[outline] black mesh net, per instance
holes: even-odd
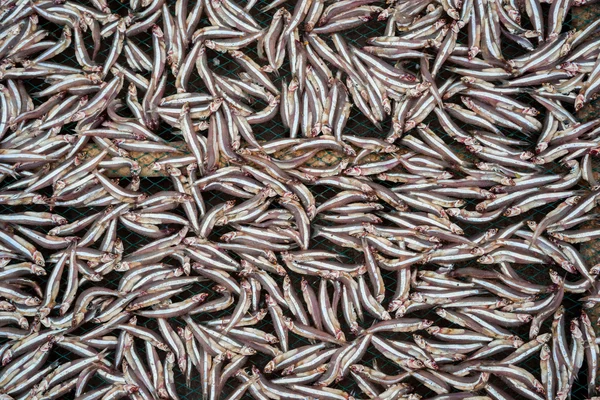
[[[390,119],[385,120],[380,131],[354,106],[345,130],[355,135],[384,138],[391,126]],[[539,220],[558,204],[551,203],[515,218],[501,218],[490,224],[463,226],[467,236],[492,228],[502,228],[517,221],[530,219]],[[386,24],[373,20],[343,34],[350,44],[363,47],[367,38],[382,35]],[[214,72],[223,76],[237,77],[241,67],[228,56],[209,49],[208,60]],[[159,172],[149,173],[141,178],[140,191],[149,195],[162,191],[173,190],[172,180]],[[287,131],[277,115],[273,120],[256,126],[254,131],[259,142],[286,137]],[[580,29],[600,17],[597,13],[599,7],[587,6],[570,13],[566,21],[567,27]],[[360,363],[378,368],[389,375],[401,372],[397,365],[371,347]],[[541,284],[549,284],[548,265],[514,265],[517,272],[527,280]],[[184,375],[177,368],[178,395],[183,399],[198,399],[202,397],[200,379],[194,373],[190,387],[187,383]],[[117,236],[123,241],[125,254],[131,253],[152,240],[121,227]],[[104,207],[56,207],[53,211],[72,221],[102,211]],[[349,263],[359,255],[354,250],[340,247],[320,237],[311,239],[311,248],[335,250]],[[180,301],[200,292],[210,293],[207,302],[217,297],[212,282],[193,284],[172,300]],[[162,122],[156,132],[162,138],[185,151],[179,131]],[[440,137],[462,156],[469,157],[462,147],[452,145],[453,141],[443,130],[433,114],[424,121]],[[581,310],[580,295],[567,293],[563,302],[568,320],[579,315]],[[572,399],[581,399],[587,395],[586,376],[587,372],[585,362],[571,392]],[[268,1],[260,0],[250,13],[262,27],[267,27],[275,11],[258,12]],[[597,240],[582,244],[580,250],[590,266],[600,261],[597,250]],[[341,158],[338,153],[324,151],[317,154],[310,164],[328,166],[337,164]],[[351,377],[347,377],[331,386],[341,389],[358,398],[365,398]],[[26,211],[47,211],[48,207],[40,205],[12,206],[0,205],[0,215]],[[155,162],[171,155],[162,153],[132,156],[146,171]],[[152,55],[152,35],[149,31],[130,38],[143,51]],[[338,191],[326,186],[312,186],[312,190],[318,204],[332,197]],[[224,192],[204,192],[207,208],[231,199]],[[78,66],[72,46],[52,61],[74,67]],[[61,34],[61,27],[40,18],[41,28],[49,32],[48,39],[57,40]],[[48,362],[56,360],[63,362],[73,359],[73,354],[55,345]],[[198,74],[193,72],[188,85],[188,92],[206,92],[205,86]],[[520,365],[539,377],[539,357],[537,353]],[[387,295],[393,293],[396,283],[396,273],[383,271]],[[112,271],[101,284],[108,288],[117,288],[122,273]],[[418,312],[418,317],[433,320],[436,326],[451,326],[432,311]],[[123,16],[129,13],[127,2],[109,1],[110,10]],[[36,92],[48,86],[42,79],[29,79],[25,83],[29,92]],[[293,348],[309,344],[309,340],[289,332],[289,346]],[[250,357],[249,365],[264,366],[272,358],[258,353]],[[194,316],[197,321],[205,321],[226,316],[231,313],[231,308],[219,313]],[[522,54],[525,50],[510,42],[506,42],[505,54],[509,57]],[[414,379],[408,379],[416,388],[416,392],[426,397],[435,394]],[[104,40],[97,59],[101,63],[108,55],[112,40]],[[269,315],[254,326],[269,333],[274,331]],[[275,85],[280,86],[282,80],[289,76],[289,67],[286,61],[277,77],[273,78]],[[155,320],[139,317],[137,323],[158,332]],[[507,131],[508,136],[528,142],[532,150],[535,146],[530,137]],[[597,116],[597,101],[585,110],[588,115],[581,115],[582,119]],[[173,76],[169,74],[165,95],[176,93]],[[524,340],[528,340],[527,325],[512,331]],[[400,340],[412,340],[412,334],[395,333],[388,337]],[[289,271],[292,282],[298,291],[301,276]],[[234,388],[237,381],[228,382],[222,394],[223,399]],[[230,228],[215,229],[210,238],[216,240]],[[91,388],[102,386],[106,383],[97,377],[91,382]],[[257,59],[254,45],[243,50],[253,58]],[[184,326],[180,319],[174,318],[169,321],[173,327]],[[74,335],[83,333],[94,325],[84,324]],[[441,71],[440,82],[452,74],[448,71]],[[93,44],[90,37],[86,37],[88,50],[93,51]],[[145,354],[143,343],[136,341],[140,354]],[[292,12],[294,1],[281,5]],[[93,155],[97,150],[93,144],[85,149]],[[363,326],[369,326],[374,321],[367,316]],[[204,16],[199,26],[211,25]],[[594,173],[600,173],[600,166],[594,161]],[[418,72],[418,64],[404,66]],[[73,130],[73,124],[63,126],[63,131]],[[559,165],[549,165],[558,171],[566,171]],[[7,185],[13,182],[8,176],[1,185]],[[519,101],[530,102],[531,97],[523,96]],[[551,321],[547,321],[542,330],[547,332]],[[464,265],[483,267],[474,261]],[[126,65],[123,54],[117,62]],[[121,185],[131,178],[123,177]],[[185,216],[180,208],[174,211]],[[119,174],[119,169],[108,173]],[[195,1],[189,1],[190,10]],[[467,208],[474,209],[474,202]],[[44,287],[45,282],[41,279],[40,284]],[[51,195],[43,191],[39,194]],[[492,380],[501,385],[501,381]]]

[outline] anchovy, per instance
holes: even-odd
[[[600,91],[598,20],[583,22],[577,9],[594,1],[400,0],[386,3],[369,0],[271,2],[258,8],[257,1],[208,0],[200,1],[129,0],[120,11],[104,0],[86,3],[6,0],[0,14],[0,202],[5,208],[0,218],[0,397],[9,399],[74,397],[78,399],[177,399],[196,386],[203,398],[310,399],[418,399],[425,389],[435,392],[434,399],[569,399],[576,380],[587,383],[587,397],[598,396],[598,346],[593,309],[598,306],[600,263],[589,253],[600,236],[595,209],[600,198],[594,163],[600,148],[600,118],[583,118],[577,111],[592,104]],[[567,322],[566,305],[584,310]],[[399,371],[385,370],[379,360],[389,359]]]

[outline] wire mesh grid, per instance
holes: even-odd
[[[382,125],[382,132],[377,129],[354,106],[345,131],[353,135],[381,137],[386,135],[390,128],[389,118]],[[536,209],[515,219],[503,218],[491,224],[463,227],[467,236],[483,229],[501,228],[519,220],[540,219],[555,207],[554,203]],[[343,33],[351,45],[363,46],[367,38],[383,34],[384,23],[371,20],[360,27]],[[208,59],[213,71],[223,76],[236,77],[241,69],[228,55],[209,50]],[[566,22],[568,29],[581,28],[600,17],[600,8],[589,6],[571,12]],[[278,115],[268,123],[253,127],[258,141],[266,141],[286,136],[286,130]],[[199,399],[202,395],[201,386],[196,373],[189,387],[183,374],[177,369],[176,382],[178,386],[178,393],[182,399]],[[375,366],[384,372],[394,374],[402,372],[397,365],[371,348],[361,362],[366,365]],[[146,176],[141,178],[140,190],[147,194],[173,189],[171,178],[162,176]],[[540,284],[549,283],[548,271],[550,266],[519,265],[517,271],[524,278]],[[118,233],[127,254],[148,243],[150,239],[120,227]],[[335,250],[350,263],[360,255],[354,250],[340,247],[322,238],[312,238],[311,248]],[[71,221],[99,212],[103,207],[67,208],[57,206],[55,211]],[[182,138],[178,131],[162,122],[156,134],[184,151],[185,147],[181,142]],[[209,301],[218,297],[210,283],[199,282],[177,296],[176,300],[183,300],[199,292],[210,293]],[[600,262],[597,240],[581,245],[581,253],[591,265]],[[330,166],[340,162],[340,155],[329,151],[322,151],[315,156],[310,164]],[[572,399],[584,398],[587,392],[586,379],[586,364],[584,363],[572,392]],[[267,27],[274,10],[263,13],[259,11],[268,1],[260,0],[251,13],[262,27]],[[148,32],[129,38],[147,54],[152,55],[152,35]],[[568,318],[579,314],[581,307],[577,295],[565,295],[564,304]],[[0,215],[23,211],[47,211],[47,207],[38,205],[22,206],[10,206],[0,205]],[[332,197],[337,191],[329,187],[314,185],[311,189],[318,204]],[[352,378],[347,377],[333,385],[359,398],[363,397]],[[216,192],[204,192],[207,208],[231,199],[227,194]],[[146,168],[155,162],[169,155],[161,154],[146,154],[132,157]],[[452,140],[441,128],[434,117],[430,116],[425,123],[447,143],[452,144]],[[56,360],[63,362],[73,359],[75,355],[56,345],[49,362]],[[208,92],[198,74],[193,72],[188,88],[189,92]],[[393,293],[396,283],[395,272],[382,271],[387,295]],[[40,26],[48,31],[50,38],[57,39],[61,36],[61,27],[41,19]],[[69,48],[54,61],[77,67],[73,48]],[[450,326],[447,322],[431,310],[419,313],[419,317],[430,319],[438,326]],[[114,0],[108,2],[111,10],[124,16],[130,11],[126,3]],[[264,366],[272,357],[258,353],[251,357],[248,365]],[[539,359],[534,355],[522,364],[529,370],[539,375]],[[121,273],[112,272],[102,284],[110,288],[117,288]],[[290,349],[309,344],[308,340],[290,332]],[[224,317],[231,313],[230,309],[215,314],[195,316],[194,320],[203,321]],[[31,93],[48,86],[44,81],[33,79],[26,82]],[[275,85],[280,86],[283,79],[289,76],[289,66],[285,63],[278,77],[272,76]],[[505,54],[514,56],[523,53],[522,49],[511,43],[506,43]],[[268,316],[259,322],[257,328],[271,333],[274,329]],[[97,60],[106,60],[110,46],[110,39],[103,43]],[[156,321],[139,317],[138,323],[157,331]],[[166,95],[176,93],[173,75],[168,76]],[[435,393],[412,380],[422,396],[431,396]],[[411,334],[395,333],[387,337],[397,340],[412,340]],[[507,135],[527,142],[534,146],[529,137],[504,130]],[[301,276],[289,270],[293,285],[298,290]],[[215,230],[209,239],[216,240],[228,230],[224,227]],[[471,157],[462,147],[451,145],[460,156]],[[254,46],[244,49],[254,60],[258,59]],[[91,387],[99,387],[105,383],[98,377],[91,382]],[[523,329],[513,331],[527,341],[527,332]],[[75,334],[84,333],[92,327],[85,323]],[[224,388],[223,397],[234,388],[230,381]],[[593,116],[598,107],[597,103],[588,110],[588,117]],[[136,344],[140,353],[145,355],[145,348],[138,340]],[[179,319],[170,319],[172,326],[182,325]],[[404,68],[418,70],[418,65],[406,64]],[[594,162],[594,173],[600,173],[600,164]],[[204,16],[199,26],[211,25]],[[295,2],[282,4],[291,11]],[[366,316],[365,326],[369,326],[373,320]],[[447,71],[441,74],[441,81],[450,75]],[[62,131],[69,131],[74,126],[66,125]],[[91,40],[87,44],[90,51],[94,48]],[[550,323],[546,322],[543,330],[548,331]],[[122,57],[117,61],[125,66],[125,61]],[[529,98],[525,96],[520,101],[530,102]],[[327,225],[327,221],[316,221],[320,224]],[[10,184],[11,180],[7,178],[3,184]],[[471,266],[476,262],[468,262],[464,266]],[[189,1],[190,9],[196,1]],[[577,12],[577,18],[572,18],[573,12]],[[344,326],[344,331],[349,332],[348,326]],[[317,282],[308,277],[313,285]]]

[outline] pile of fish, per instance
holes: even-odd
[[[581,122],[573,115],[600,93],[600,18],[570,32],[564,25],[572,10],[593,0],[275,0],[270,3],[253,0],[129,0],[121,4],[104,0],[0,0],[0,203],[5,211],[0,218],[0,399],[244,399],[465,399],[478,400],[598,398],[598,312],[600,267],[584,256],[579,244],[600,238],[599,216],[600,186],[592,169],[600,149],[600,118]],[[151,168],[171,182],[157,193],[150,178],[141,177],[140,152],[157,155]],[[286,127],[274,140],[260,140],[277,125]],[[119,182],[110,172],[126,168],[131,177]],[[127,245],[133,235],[146,239],[140,248]],[[356,40],[364,30],[380,35]]]

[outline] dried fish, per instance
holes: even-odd
[[[595,169],[600,146],[600,118],[581,119],[576,112],[599,97],[600,67],[596,19],[580,29],[566,29],[571,12],[591,1],[489,0],[366,0],[271,2],[129,0],[117,8],[109,1],[5,1],[0,8],[0,314],[0,399],[47,399],[73,395],[78,399],[183,399],[182,385],[197,386],[202,398],[309,399],[418,399],[427,391],[436,392],[432,399],[566,399],[583,393],[597,397],[599,265],[583,248],[600,240],[596,209],[600,196]],[[150,174],[168,177],[157,182]]]

